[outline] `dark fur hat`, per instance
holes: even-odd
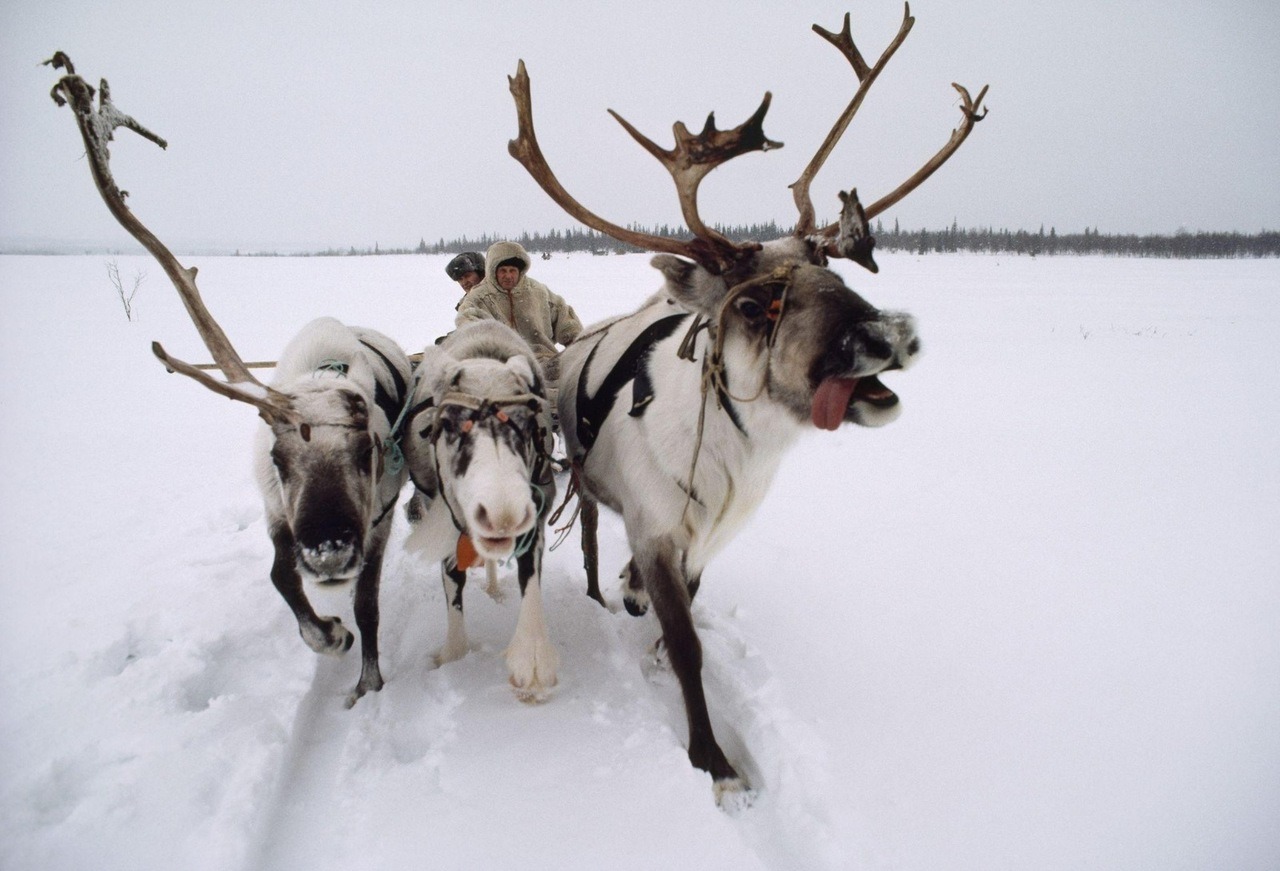
[[[451,280],[458,281],[466,272],[475,272],[482,276],[485,274],[485,261],[483,255],[473,251],[462,253],[454,257],[446,266],[446,272]]]

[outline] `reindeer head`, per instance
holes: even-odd
[[[428,350],[419,366],[419,382],[414,395],[412,417],[406,422],[405,453],[412,479],[420,490],[444,500],[460,532],[470,536],[481,558],[503,560],[512,554],[519,537],[531,531],[545,503],[536,501],[545,459],[545,440],[549,431],[541,375],[527,348],[510,351],[511,340],[520,341],[506,326],[493,321],[464,326],[441,346]],[[491,355],[470,356],[487,343]]]
[[[302,576],[321,582],[339,582],[355,577],[363,565],[366,538],[379,511],[378,484],[382,470],[381,436],[371,428],[368,402],[361,392],[321,379],[308,383],[299,383],[290,393],[293,420],[280,419],[263,429],[270,446],[261,455],[270,459],[268,498],[276,503],[281,518],[293,533],[297,569]]]
[[[666,295],[713,326],[712,361],[728,375],[726,388],[733,396],[769,399],[786,407],[798,421],[809,421],[819,428],[833,430],[845,421],[875,427],[891,422],[900,414],[899,398],[876,377],[880,373],[910,366],[919,350],[913,319],[907,314],[881,312],[847,287],[839,275],[813,262],[813,250],[806,242],[792,238],[767,243],[736,271],[752,276],[732,286],[724,275],[715,275],[695,263],[669,255],[657,255],[652,264],[664,274]]]
[[[920,348],[909,316],[880,312],[857,295],[827,265],[830,258],[848,258],[876,273],[869,221],[908,194],[944,163],[986,114],[979,109],[987,88],[974,100],[961,85],[963,121],[940,151],[897,189],[864,209],[855,190],[840,193],[840,220],[819,229],[809,193],[810,183],[853,118],[869,88],[915,24],[907,6],[899,32],[874,66],[868,66],[852,40],[848,14],[839,35],[815,25],[814,30],[843,53],[860,83],[856,93],[792,189],[799,216],[793,236],[771,242],[733,242],[706,225],[697,212],[697,187],[713,168],[742,154],[782,147],[765,136],[762,122],[772,99],[768,92],[752,117],[732,130],[718,131],[713,114],[696,137],[679,121],[674,126],[675,147],[664,150],[611,110],[627,131],[668,170],[675,182],[682,212],[694,239],[686,241],[650,235],[611,223],[583,207],[561,185],[544,158],[534,132],[529,78],[522,60],[509,84],[517,107],[519,133],[508,149],[554,201],[582,223],[623,242],[661,254],[652,262],[664,275],[668,296],[710,323],[724,368],[732,373],[734,392],[769,396],[819,427],[833,429],[845,420],[871,426],[889,422],[898,414],[898,398],[877,379],[877,373],[907,366]]]

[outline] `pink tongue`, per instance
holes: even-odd
[[[812,419],[815,426],[825,430],[836,430],[843,421],[852,394],[858,382],[856,378],[832,378],[824,379],[815,393],[812,408]]]

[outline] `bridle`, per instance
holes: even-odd
[[[385,442],[367,426],[363,427],[345,421],[313,423],[302,421],[295,426],[304,442],[309,442],[312,428],[330,427],[369,432],[374,444],[370,462],[370,479],[371,483],[369,502],[371,510],[376,506],[379,487],[385,474],[397,475],[404,465],[404,459],[399,442],[399,430],[404,418],[404,411],[393,421],[389,420],[391,425]],[[349,378],[350,362],[336,359],[328,359],[321,362],[313,372],[315,376],[331,373],[342,379]],[[398,500],[398,492],[383,507],[370,524],[369,529],[375,529],[387,518]],[[373,346],[362,342],[368,348],[382,358],[388,369],[396,379],[398,386],[403,390],[403,381],[389,360]],[[387,410],[383,401],[375,398],[375,403]],[[378,382],[377,390],[383,389]]]
[[[740,283],[730,288],[717,310],[714,322],[700,315],[696,317],[680,346],[678,357],[693,362],[697,334],[705,328],[710,342],[703,358],[699,411],[695,441],[686,488],[685,516],[694,500],[694,480],[704,434],[708,395],[714,391],[719,409],[727,409],[729,399],[739,402],[751,402],[760,398],[767,390],[770,379],[773,350],[785,310],[788,295],[798,264],[793,263]],[[747,292],[761,286],[773,286],[769,304],[765,310],[767,321],[765,366],[759,389],[751,397],[739,397],[732,394],[726,381],[724,360],[725,322],[731,306]],[[739,430],[745,432],[736,416],[730,411],[730,417]]]
[[[438,403],[430,396],[410,408],[403,417],[407,426],[418,426],[413,421],[425,414],[429,419],[417,433],[430,445],[437,483],[444,481],[440,467],[440,453],[437,443],[444,431],[444,411],[450,408],[461,408],[467,413],[460,429],[463,435],[471,433],[477,423],[492,419],[503,425],[516,426],[506,409],[526,408],[534,413],[535,425],[521,443],[533,442],[525,452],[525,462],[530,465],[531,488],[539,497],[540,509],[545,506],[546,498],[537,482],[543,478],[550,465],[550,456],[546,447],[548,428],[544,423],[547,400],[543,397],[529,392],[493,397],[486,397],[453,390],[445,394]],[[440,485],[438,492],[450,514],[454,526],[462,534],[468,533],[444,487]],[[411,468],[410,477],[419,493],[431,494],[432,490],[419,483]],[[522,553],[518,540],[516,554]],[[531,539],[524,546],[526,550]]]
[[[393,452],[398,454],[399,450],[398,441],[392,431],[385,444],[379,436],[369,431],[369,426],[361,426],[345,421],[316,423],[301,421],[291,428],[297,430],[300,438],[305,442],[310,442],[312,430],[319,428],[336,428],[369,433],[375,447],[371,452],[369,473],[371,481],[369,503],[372,509],[376,504],[378,492],[383,477],[391,467],[392,461],[388,458]],[[398,492],[389,501],[371,522],[369,528],[374,529],[386,519],[398,499]]]

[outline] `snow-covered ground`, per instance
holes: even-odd
[[[1280,261],[1191,262],[883,255],[880,276],[846,273],[873,303],[915,312],[926,350],[917,368],[891,377],[906,410],[890,427],[809,435],[789,457],[757,517],[707,572],[696,606],[711,705],[726,750],[760,792],[755,805],[733,817],[715,808],[708,778],[687,765],[679,693],[671,674],[646,664],[657,623],[622,613],[614,573],[626,557],[620,523],[604,517],[601,562],[612,613],[586,598],[575,536],[549,556],[544,586],[551,633],[562,655],[561,686],[544,705],[521,705],[508,688],[501,654],[515,624],[514,577],[500,603],[471,587],[467,612],[475,650],[458,663],[432,668],[446,625],[438,571],[405,555],[400,512],[384,571],[382,662],[387,688],[343,711],[359,657],[319,658],[305,647],[268,577],[271,553],[248,463],[254,412],[162,370],[147,347],[157,338],[178,358],[206,357],[164,274],[147,257],[117,257],[125,284],[146,271],[129,323],[99,257],[0,257],[0,614],[0,866],[8,871],[199,869],[1005,869],[1274,869],[1280,866]],[[383,330],[414,351],[450,327],[455,291],[436,256],[365,258],[194,258],[205,300],[246,359],[271,359],[304,322],[322,313]],[[645,257],[556,257],[532,270],[592,320],[633,307],[658,285]],[[330,614],[350,608],[340,592],[325,599]]]

